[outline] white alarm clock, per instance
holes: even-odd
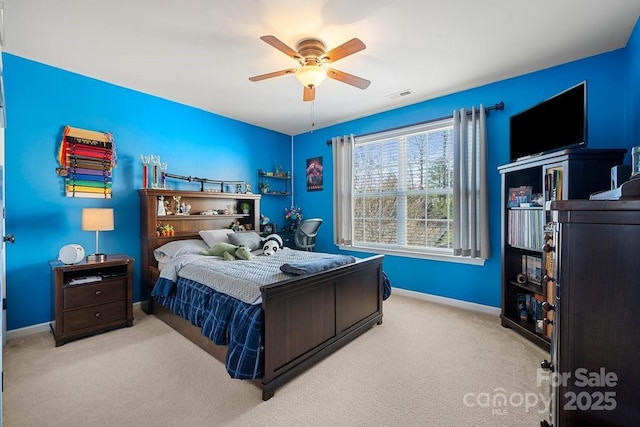
[[[65,264],[74,264],[82,261],[85,255],[85,250],[81,245],[75,244],[70,244],[62,247],[59,252],[58,259]]]

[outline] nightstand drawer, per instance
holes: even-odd
[[[110,280],[89,284],[64,287],[64,310],[92,305],[101,304],[112,301],[126,299],[127,284],[125,278],[120,280]]]
[[[76,310],[68,311],[63,314],[63,323],[64,327],[63,333],[80,332],[85,329],[89,329],[116,322],[126,323],[126,302],[123,300],[97,306]]]

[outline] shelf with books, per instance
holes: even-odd
[[[503,326],[511,328],[545,349],[550,349],[553,313],[544,313],[541,320],[529,313],[526,320],[520,317],[519,298],[531,301],[555,301],[555,287],[551,273],[555,258],[555,253],[548,244],[552,231],[552,213],[550,206],[552,201],[573,198],[588,198],[591,193],[605,189],[609,186],[611,166],[623,163],[624,150],[595,150],[583,148],[564,150],[517,161],[500,167],[502,196],[502,280],[502,304],[501,321]],[[544,280],[548,273],[551,281]]]
[[[507,212],[508,229],[508,244],[515,247],[520,247],[535,250],[541,250],[543,243],[543,239],[542,232],[544,228],[545,220],[542,207],[534,207],[532,208],[509,208]]]

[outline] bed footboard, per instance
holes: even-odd
[[[262,290],[262,303],[264,314],[264,374],[262,379],[263,401],[272,397],[276,388],[362,334],[375,324],[382,324],[382,266],[383,256],[379,255],[325,272],[297,278],[287,282],[264,286]]]
[[[264,370],[262,379],[250,381],[262,390],[262,399],[267,400],[273,396],[277,388],[368,330],[375,324],[382,324],[382,283],[383,277],[382,266],[383,256],[379,255],[321,273],[296,278],[289,281],[261,287],[264,318]],[[224,364],[228,347],[214,344],[188,321],[174,314],[160,304],[154,304],[154,315]]]

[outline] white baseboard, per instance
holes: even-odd
[[[41,324],[33,325],[26,327],[6,331],[6,337],[7,341],[21,337],[43,332],[50,331],[50,322],[46,322]]]
[[[6,331],[6,341],[21,337],[39,333],[49,331],[51,330],[50,326],[50,322],[43,323]],[[137,302],[133,304],[134,309],[141,304]]]
[[[422,300],[460,308],[474,311],[498,316],[501,312],[500,308],[465,301],[443,297],[419,292],[396,288],[392,288],[392,295],[396,294]]]

